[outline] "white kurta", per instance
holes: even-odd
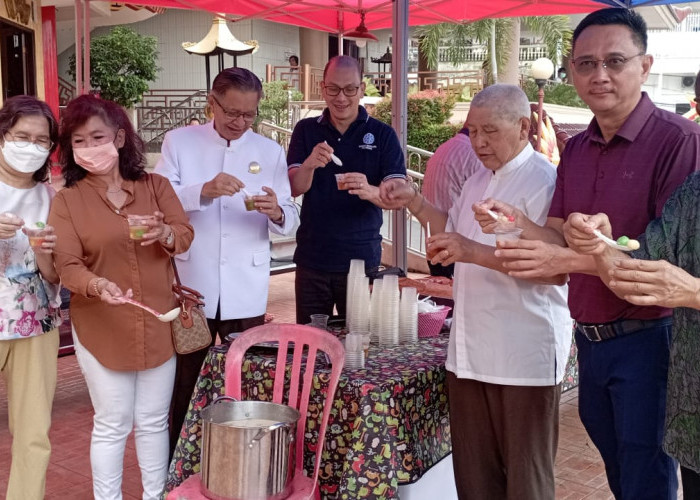
[[[298,211],[291,198],[284,149],[275,142],[249,130],[238,140],[228,142],[217,133],[212,122],[204,125],[180,128],[166,134],[162,147],[162,155],[155,171],[170,180],[195,230],[195,238],[188,252],[175,257],[182,283],[197,290],[205,296],[205,312],[207,317],[214,318],[219,301],[222,320],[245,318],[263,315],[266,309],[269,283],[270,255],[269,231],[285,235],[291,233],[298,221]],[[212,199],[201,196],[202,186],[222,171],[244,182],[246,191],[256,195],[264,185],[273,189],[285,216],[282,227],[272,223],[267,216],[255,211],[246,211],[243,192]],[[248,166],[252,162],[257,162],[261,167],[259,173],[251,173]]]
[[[570,350],[572,323],[567,305],[567,286],[538,285],[528,281],[513,278],[503,273],[473,264],[457,263],[455,267],[454,292],[455,307],[446,365],[459,378],[467,378],[493,384],[526,386],[540,386],[553,385],[562,381]],[[458,202],[450,209],[447,230],[457,232],[475,241],[495,247],[495,235],[482,233],[471,208],[474,203],[490,197],[518,207],[533,221],[541,225],[545,223],[555,185],[556,175],[555,167],[528,144],[519,155],[496,172],[483,168],[468,179]]]

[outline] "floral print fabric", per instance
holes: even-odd
[[[666,451],[684,466],[700,473],[700,369],[700,310],[676,307],[673,314],[673,334],[668,375],[664,447]],[[700,173],[694,173],[678,188],[665,204],[661,217],[651,222],[640,240],[641,248],[632,254],[635,258],[658,260],[663,259],[696,277],[700,277]]]

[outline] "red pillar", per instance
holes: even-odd
[[[57,120],[59,119],[59,91],[58,78],[57,55],[56,20],[56,8],[53,6],[41,7],[42,17],[42,29],[43,51],[44,69],[45,101],[49,106]],[[52,161],[51,176],[57,176],[60,174],[60,168],[57,163],[57,153],[52,154]]]
[[[57,55],[56,22],[56,8],[52,6],[41,7],[42,17],[42,28],[43,50],[45,93],[45,100],[57,118],[59,115],[59,97],[58,78]]]

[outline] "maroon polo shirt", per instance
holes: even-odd
[[[634,238],[643,233],[648,223],[659,216],[668,197],[685,179],[690,173],[700,168],[700,126],[678,115],[657,108],[644,92],[639,103],[613,138],[606,144],[594,117],[587,130],[569,140],[559,165],[556,185],[549,216],[565,219],[573,212],[588,214],[607,213],[612,225],[614,238],[624,235]],[[586,323],[605,323],[624,318],[651,319],[671,315],[666,308],[636,306],[616,297],[597,276],[572,274],[570,278],[569,305],[572,317],[578,321]]]

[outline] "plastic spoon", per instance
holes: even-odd
[[[608,245],[614,248],[622,251],[629,252],[635,250],[639,248],[639,243],[637,240],[631,239],[628,240],[627,245],[620,245],[614,240],[602,234],[598,229],[593,230],[594,235],[604,242]]]
[[[170,322],[177,318],[180,312],[180,308],[175,308],[171,310],[166,313],[162,314],[151,308],[137,301],[130,298],[124,297],[119,297],[124,303],[128,303],[135,306],[140,308],[154,315],[159,321],[164,322]]]
[[[341,166],[344,164],[342,162],[335,154],[331,153],[331,159],[336,165]],[[324,141],[325,144],[328,145],[327,141]]]
[[[509,222],[513,222],[515,217],[511,216],[507,216],[500,214],[497,213],[489,209],[488,208],[487,212],[495,221],[500,222],[504,220],[504,219]]]

